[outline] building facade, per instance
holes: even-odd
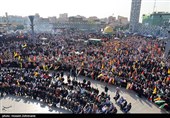
[[[141,0],[132,0],[131,5],[130,21],[129,30],[131,32],[136,32],[138,27],[139,21],[140,12],[141,6]]]
[[[160,26],[160,27],[165,25],[167,24],[165,23],[170,21],[170,13],[160,12],[156,13],[155,11],[153,14],[147,15],[144,14],[142,18],[142,24],[147,25]]]

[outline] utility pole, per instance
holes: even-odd
[[[6,11],[5,16],[6,14],[6,19],[7,31],[9,30],[9,24],[8,13]]]
[[[32,15],[30,16],[29,17],[31,24],[30,23],[32,33],[31,36],[33,42],[34,40],[34,16]]]

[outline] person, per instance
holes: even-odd
[[[0,89],[1,95],[0,96],[3,97],[4,89],[3,84],[4,83],[0,82]]]
[[[125,113],[129,112],[132,106],[131,107],[131,103],[129,103],[125,108],[124,106],[123,110]]]
[[[116,102],[118,100],[120,96],[119,92],[116,92],[115,98],[114,96],[113,99],[115,99]]]
[[[127,104],[127,102],[125,98],[124,101],[120,104],[120,108],[123,109]]]
[[[123,95],[116,103],[119,105],[124,101]]]
[[[116,87],[116,93],[119,93],[120,92],[120,88],[118,87]]]
[[[105,89],[106,94],[108,94],[108,90],[109,90],[107,86],[106,84]]]
[[[93,105],[89,104],[88,102],[84,108],[83,107],[83,112],[84,114],[88,114],[92,112],[92,109]]]

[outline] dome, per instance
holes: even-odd
[[[110,33],[113,33],[113,28],[110,26],[108,26],[104,28],[104,33],[108,33],[106,34]]]

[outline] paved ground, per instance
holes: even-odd
[[[58,108],[54,108],[50,109],[49,108],[46,104],[25,98],[13,96],[6,96],[8,97],[1,98],[0,101],[0,113],[59,113],[63,114],[67,113],[71,113],[72,112],[62,109]],[[124,88],[120,88],[121,92],[120,91],[120,95],[127,99],[128,103],[131,102],[132,104],[132,108],[130,111],[130,113],[166,113],[166,112],[160,109],[154,104],[150,102],[144,98],[140,98],[136,96],[135,92],[128,90],[127,90]],[[104,91],[104,88],[107,83],[102,82],[86,78],[87,80],[91,80],[92,86],[98,88],[100,92]],[[112,85],[108,85],[109,91],[108,93],[111,95],[111,101],[114,103],[118,110],[118,113],[122,113],[122,112],[119,107],[119,106],[116,105],[114,99],[113,101],[113,96],[115,96],[115,90],[116,86]],[[85,78],[80,76],[78,80],[81,81]],[[3,108],[6,107],[5,109]]]

